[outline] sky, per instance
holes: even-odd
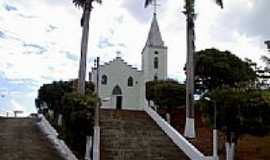
[[[19,0],[0,0],[0,114],[7,111],[23,110],[25,115],[35,112],[34,100],[37,95],[37,90],[42,84],[60,80],[69,80],[77,77],[80,51],[81,33],[80,21],[82,10],[74,6],[71,0],[29,0],[25,1]],[[248,58],[262,65],[260,57],[266,54],[266,48],[264,41],[270,39],[270,18],[268,12],[270,0],[224,0],[224,9],[220,9],[212,0],[204,1],[196,1],[195,9],[197,14],[195,25],[196,29],[196,50],[200,50],[214,47],[220,50],[228,50],[243,59]],[[116,57],[116,52],[121,52],[121,57],[130,64],[140,69],[141,63],[141,53],[146,41],[153,13],[153,7],[144,8],[144,0],[103,0],[102,5],[94,3],[94,7],[91,13],[87,67],[88,71],[93,67],[94,59],[99,55],[102,63],[109,61]],[[168,77],[184,82],[185,76],[183,70],[186,58],[186,29],[185,17],[183,13],[184,0],[158,0],[157,17],[162,36],[168,49]]]

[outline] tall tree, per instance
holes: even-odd
[[[194,21],[196,16],[194,6],[195,8],[195,0],[185,0],[185,9],[184,13],[187,17],[186,22],[186,28],[187,40],[186,38],[187,44],[187,68],[186,75],[187,73],[186,84],[186,122],[184,135],[187,137],[191,138],[195,138],[196,137],[195,133],[194,114],[195,116],[194,109],[194,101],[193,103],[194,97],[194,63],[195,43],[195,26]],[[216,0],[216,2],[222,9],[223,7],[223,1],[221,0]]]
[[[150,81],[146,82],[146,99],[149,101],[153,101],[158,110],[161,109],[165,109],[166,113],[166,118],[169,123],[170,123],[170,115],[174,109],[178,108],[184,105],[185,103],[185,85],[178,82],[174,80],[153,80],[155,81]]]
[[[268,56],[264,55],[260,58],[266,63],[266,64],[268,67],[269,70],[270,61],[270,58]],[[265,43],[267,47],[267,50],[270,54],[270,41],[269,40],[264,42]]]
[[[85,86],[86,68],[86,63],[87,55],[88,43],[89,29],[89,25],[90,15],[93,8],[92,3],[95,1],[99,3],[103,2],[100,0],[73,0],[73,4],[74,2],[75,6],[80,7],[83,9],[83,12],[81,20],[81,27],[83,27],[82,31],[81,50],[80,65],[79,69],[78,88],[78,92],[83,95],[84,95],[85,91]]]
[[[61,136],[78,157],[78,158],[83,159],[83,151],[85,147],[85,136],[92,135],[93,131],[94,113],[94,106],[96,106],[97,98],[94,92],[94,84],[91,82],[85,82],[85,95],[82,95],[77,92],[74,84],[76,84],[78,80],[73,80],[71,81],[55,81],[49,84],[45,84],[40,87],[38,91],[38,97],[36,98],[35,103],[39,113],[43,113],[48,119],[51,124],[54,125]],[[44,104],[47,104],[48,108],[44,108]],[[50,113],[53,113],[53,117]],[[50,112],[47,111],[50,110]]]
[[[183,106],[185,102],[185,85],[178,82],[174,80],[153,80],[155,81],[150,81],[146,82],[146,98],[149,102],[151,100],[157,105],[161,108],[168,108],[166,109],[175,108],[181,106]]]
[[[262,59],[265,64],[265,66],[262,70],[260,67],[257,71],[258,71],[259,79],[259,87],[266,89],[269,88],[270,84],[270,59],[269,55],[263,55],[262,57],[261,55],[261,61]],[[266,49],[268,54],[270,53],[270,42],[269,40],[264,42],[266,45],[267,49]]]
[[[87,56],[88,42],[89,30],[89,26],[90,14],[93,8],[92,3],[95,1],[99,3],[103,2],[100,0],[73,0],[74,5],[83,8],[83,12],[81,20],[81,25],[83,28],[82,32],[81,49],[80,65],[79,69],[78,88],[78,93],[82,95],[86,94],[85,93],[85,86],[86,68],[86,62]],[[88,147],[86,147],[85,157],[86,159],[90,158],[90,152],[88,149]],[[91,137],[89,135],[87,136],[86,137],[86,144],[88,145]]]
[[[187,44],[187,64],[186,71],[187,75],[186,82],[186,123],[184,136],[191,138],[195,138],[196,137],[195,132],[194,115],[194,102],[193,104],[194,96],[193,98],[194,90],[194,62],[195,42],[195,26],[194,21],[196,16],[195,11],[195,0],[185,0],[185,4],[184,8],[185,8],[184,14],[185,14],[187,18],[186,21],[186,28],[187,40],[186,38]],[[145,3],[145,7],[146,7],[154,2],[156,3],[156,0],[146,0]],[[223,0],[215,0],[216,4],[223,8]]]
[[[196,91],[200,94],[210,91],[218,87],[225,85],[231,87],[237,87],[244,84],[247,86],[254,86],[257,76],[250,63],[242,60],[235,55],[228,51],[220,51],[216,49],[212,48],[211,49],[207,49],[196,52],[195,59],[196,63],[195,68],[195,87]]]
[[[251,88],[219,87],[204,95],[212,100],[210,101],[202,98],[195,104],[200,108],[203,113],[205,119],[210,125],[215,126],[220,130],[225,133],[226,137],[226,144],[227,160],[233,160],[236,146],[238,140],[241,135],[248,134],[258,136],[263,136],[267,135],[270,131],[270,120],[269,116],[270,112],[270,92],[266,90],[263,90]],[[215,111],[215,106],[216,108],[216,114]]]

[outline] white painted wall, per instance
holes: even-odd
[[[143,109],[141,100],[142,101],[143,97],[140,93],[140,89],[142,84],[141,78],[142,76],[142,72],[128,65],[122,58],[118,57],[112,61],[110,62],[100,66],[99,83],[99,94],[102,99],[106,99],[107,101],[108,102],[103,102],[103,106],[106,108],[115,108],[116,104],[116,100],[115,96],[112,95],[113,88],[117,85],[121,88],[122,92],[122,108],[124,109],[137,110],[141,110]],[[107,84],[105,85],[101,84],[101,79],[102,75],[106,75],[108,77]],[[133,79],[133,86],[131,87],[128,86],[128,78],[131,76]],[[96,70],[94,70],[93,69],[92,80],[96,85]]]
[[[157,22],[155,15],[153,19],[148,37],[147,42],[145,46],[142,51],[142,71],[139,71],[131,66],[124,62],[122,58],[118,57],[113,60],[105,64],[100,67],[99,82],[99,95],[103,100],[107,100],[102,102],[102,108],[116,108],[116,97],[112,95],[113,88],[117,85],[121,87],[122,93],[122,103],[123,109],[136,110],[143,110],[143,107],[146,101],[145,96],[145,82],[154,80],[154,77],[156,74],[159,80],[163,80],[167,79],[167,48],[162,40],[161,34]],[[104,74],[108,77],[108,81],[107,85],[101,85],[101,78]],[[128,87],[127,84],[128,78],[131,76],[134,80],[134,87]],[[96,79],[97,77],[95,68],[92,72],[92,80],[96,85]],[[158,59],[158,67],[156,70],[154,67],[154,60],[156,56]],[[159,54],[155,54],[156,51]]]
[[[122,93],[122,103],[123,109],[136,110],[143,110],[143,107],[146,100],[145,97],[145,82],[154,80],[154,76],[157,75],[159,79],[163,79],[161,80],[167,79],[167,47],[163,46],[151,46],[147,45],[143,50],[142,55],[142,71],[140,71],[127,64],[122,58],[118,57],[111,61],[100,66],[99,81],[99,95],[103,100],[102,104],[102,108],[116,108],[116,96],[112,95],[113,88],[117,85],[121,87]],[[129,87],[127,84],[129,76],[133,77],[133,81],[134,83],[133,87]],[[97,77],[95,68],[92,72],[92,81],[96,84]],[[106,85],[101,84],[101,79],[103,75],[106,75],[108,79]],[[158,61],[159,61],[157,70],[154,67],[154,57],[158,57]],[[157,50],[158,54],[154,54]]]
[[[167,79],[167,47],[163,46],[145,46],[145,47],[142,53],[142,65],[143,63],[142,69],[144,73],[144,76],[145,82],[149,81],[154,80],[155,73],[159,77],[157,78],[162,80]],[[154,58],[157,57],[159,61],[158,68],[159,69],[155,69],[154,66]],[[157,53],[159,54],[155,54],[155,51],[159,52]]]

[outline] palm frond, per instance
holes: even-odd
[[[216,0],[216,4],[220,6],[222,9],[223,7],[223,0]]]
[[[87,0],[73,0],[73,2],[76,7],[80,7],[83,8]],[[98,3],[102,3],[102,0],[93,0],[89,0],[91,4],[93,1],[96,1]]]
[[[87,0],[73,0],[74,5],[77,7],[82,7],[83,8],[86,1]]]
[[[194,14],[195,2],[195,0],[185,0],[185,7],[183,8],[185,8],[187,13]]]
[[[144,6],[145,8],[149,6],[151,3],[152,5],[153,0],[145,0],[145,5]]]
[[[95,0],[97,3],[101,4],[102,2],[102,0]]]

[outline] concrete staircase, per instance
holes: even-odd
[[[0,160],[63,160],[58,153],[54,147],[46,137],[39,129],[36,123],[38,121],[34,118],[0,118]]]
[[[101,113],[101,160],[188,160],[187,156],[178,148],[144,111],[138,111],[108,110],[102,109],[100,115]]]

